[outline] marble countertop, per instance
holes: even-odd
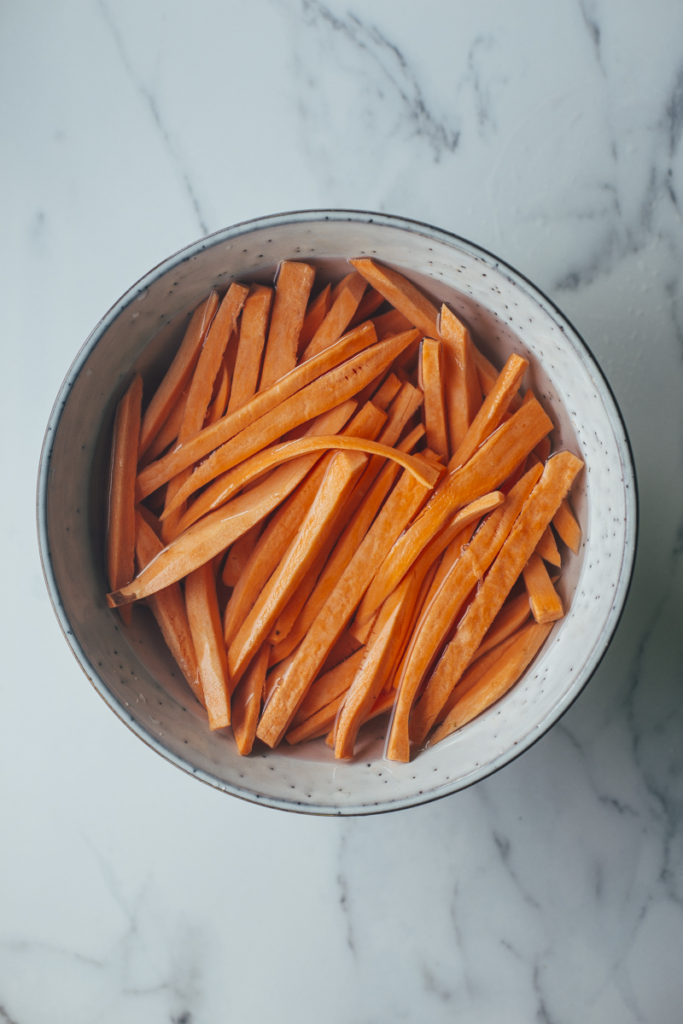
[[[454,1021],[479,1024],[679,1022],[683,1017],[683,703],[682,689],[683,79],[683,6],[674,0],[645,4],[600,0],[396,4],[391,0],[273,0],[140,3],[136,0],[10,1],[3,5],[0,68],[3,136],[2,473],[3,652],[0,778],[4,825],[0,842],[0,1021],[9,1024],[288,1022]],[[33,524],[35,477],[44,426],[62,377],[85,336],[112,302],[151,265],[206,232],[263,213],[311,207],[374,208],[431,222],[479,242],[536,281],[577,325],[609,377],[630,433],[640,484],[640,546],[631,593],[616,637],[588,688],[559,724],[520,760],[468,791],[420,808],[365,819],[331,820],[287,814],[243,803],[199,784],[156,756],[120,724],[87,684],[60,633],[43,584]]]

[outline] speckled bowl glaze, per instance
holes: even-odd
[[[635,553],[636,503],[634,472],[625,430],[609,387],[586,345],[556,307],[520,274],[476,245],[436,228],[392,216],[350,211],[305,211],[263,218],[229,227],[193,244],[160,264],[130,289],[100,321],[77,356],[60,391],[47,428],[39,474],[38,497],[39,541],[48,590],[63,631],[84,672],[111,709],[147,744],[182,769],[232,795],[282,809],[332,814],[362,814],[402,808],[449,794],[486,777],[526,749],[556,721],[585,685],[611,639],[627,593]],[[572,497],[584,533],[581,552],[567,561],[560,586],[569,609],[520,683],[500,702],[474,722],[405,765],[383,760],[384,728],[367,726],[361,737],[354,762],[336,763],[322,741],[239,757],[231,737],[210,732],[144,608],[137,612],[129,629],[106,607],[103,538],[108,443],[115,405],[133,369],[151,374],[167,360],[187,315],[212,286],[223,287],[232,279],[269,281],[282,258],[313,261],[323,275],[340,275],[349,256],[371,255],[403,271],[439,301],[446,300],[467,323],[485,353],[500,365],[512,350],[530,359],[530,380],[554,421],[553,447],[570,447],[587,464]]]

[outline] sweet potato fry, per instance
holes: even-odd
[[[330,596],[320,610],[297,650],[287,671],[264,709],[256,735],[270,746],[274,746],[279,742],[324,660],[354,612],[374,572],[393,542],[427,497],[429,489],[404,472],[374,521]]]
[[[261,365],[273,295],[273,289],[262,285],[252,285],[251,289],[242,310],[229,402],[227,408],[227,414],[232,413],[246,404],[257,391]]]
[[[444,462],[448,461],[449,447],[444,399],[444,384],[440,341],[426,337],[422,340],[420,354],[420,384],[424,394],[424,412],[427,442],[430,448],[437,453]]]
[[[310,299],[299,337],[299,351],[303,351],[315,333],[327,314],[332,304],[332,288],[329,282],[318,293],[315,298]]]
[[[510,355],[496,381],[477,412],[460,444],[454,453],[449,464],[449,469],[454,469],[466,462],[481,444],[501,423],[519,387],[523,376],[528,366],[528,361],[514,353]]]
[[[523,576],[533,616],[536,622],[541,623],[554,622],[563,616],[564,612],[562,601],[551,581],[542,559],[537,553],[533,553],[524,567]]]
[[[379,292],[425,336],[435,337],[437,333],[437,324],[438,310],[426,296],[402,274],[369,258],[351,259],[350,264]]]
[[[206,423],[212,423],[219,419],[225,414],[230,394],[230,377],[224,360],[219,369],[214,389],[214,393],[206,415]]]
[[[479,646],[473,654],[473,662],[506,639],[527,621],[531,613],[528,596],[525,592],[507,600],[491,624]]]
[[[439,649],[445,640],[472,589],[478,584],[502,547],[519,513],[541,474],[541,468],[535,465],[514,487],[504,505],[491,513],[463,550],[452,550],[453,561],[447,562],[443,580],[416,625],[398,686],[398,696],[392,720],[387,749],[387,757],[393,760],[408,761],[410,755],[409,716],[419,688]]]
[[[152,442],[146,450],[142,463],[147,464],[157,459],[176,441],[183,417],[188,387],[181,394]]]
[[[222,571],[222,580],[225,586],[232,588],[237,584],[249,560],[261,534],[262,524],[258,523],[234,542],[228,550]]]
[[[380,408],[386,410],[393,401],[401,387],[401,381],[395,374],[389,373],[384,379],[382,383],[371,396],[373,402]]]
[[[414,476],[418,480],[432,489],[441,475],[443,467],[431,465],[404,453],[394,447],[364,438],[358,438],[342,434],[310,436],[280,443],[267,448],[236,466],[224,475],[222,503],[232,494],[240,490],[274,467],[308,454],[330,450],[340,450],[361,452],[395,462]],[[168,507],[164,510],[164,517],[186,498],[182,488]]]
[[[170,366],[148,405],[142,420],[140,435],[139,457],[143,456],[168,417],[172,408],[190,380],[203,343],[217,308],[219,300],[216,292],[212,291],[206,300],[199,305],[192,316],[182,342]]]
[[[383,686],[386,665],[393,655],[393,650],[402,625],[401,616],[405,614],[405,606],[410,589],[414,587],[413,577],[407,576],[389,598],[379,613],[368,640],[364,657],[341,707],[335,730],[335,758],[346,758],[352,756],[357,734],[366,714],[373,705]]]
[[[306,360],[324,350],[339,339],[351,321],[357,310],[366,287],[366,281],[358,274],[354,273],[349,276],[330,309],[303,352],[302,359]]]
[[[307,385],[375,343],[376,335],[372,323],[361,326],[343,337],[338,343],[311,360],[298,366],[289,374],[270,388],[262,389],[247,403],[203,430],[189,442],[178,447],[156,462],[145,467],[138,476],[137,487],[138,500],[144,499],[184,469],[194,464]]]
[[[413,339],[413,331],[382,342],[321,377],[273,409],[216,450],[193,471],[189,479],[178,492],[176,500],[186,500],[193,493],[220,475],[256,453],[291,430],[355,395],[399,354]]]
[[[581,538],[581,529],[570,507],[569,501],[563,501],[553,519],[552,525],[557,532],[561,540],[576,554],[580,548]]]
[[[298,726],[329,704],[336,698],[343,695],[348,689],[359,667],[364,656],[364,651],[360,649],[341,662],[327,672],[317,677],[305,697],[292,721],[292,726]]]
[[[334,453],[327,453],[315,466],[296,491],[275,514],[264,531],[227,604],[224,617],[224,633],[226,645],[230,645],[241,623],[251,608],[258,594],[284,555],[317,492]],[[336,425],[330,423],[330,429],[341,430],[343,426],[346,433],[356,435],[377,436],[385,416],[371,403],[367,403],[345,427],[348,414]],[[332,413],[326,413],[310,429],[324,428],[324,420],[330,420]],[[354,407],[355,403],[349,401],[347,405]]]
[[[455,702],[448,715],[434,733],[431,742],[436,743],[471,721],[501,698],[518,680],[545,641],[551,628],[550,624],[539,624],[534,622],[522,628],[520,632],[484,674],[478,674],[479,678],[469,687],[465,676],[461,680],[463,687],[462,696]],[[472,670],[478,667],[476,662]]]
[[[304,456],[279,467],[261,483],[256,485],[245,494],[241,494],[190,527],[163,549],[159,554],[132,582],[107,596],[109,607],[116,607],[143,598],[179,580],[198,567],[222,552],[240,536],[275,509],[292,491],[311,467],[314,456]]]
[[[440,312],[438,330],[444,346],[444,364],[446,387],[446,403],[451,455],[455,453],[460,445],[481,404],[482,398],[481,388],[474,358],[473,347],[469,333],[463,324],[444,303]]]
[[[215,479],[189,506],[180,519],[176,533],[180,533],[206,514],[218,508],[242,489],[249,481],[249,469],[255,465],[251,459]],[[356,409],[356,403],[352,398],[340,405],[323,413],[311,421],[302,437],[307,438],[338,433]],[[256,456],[257,464],[260,456]]]
[[[430,539],[456,510],[479,496],[498,487],[525,458],[539,440],[552,429],[552,422],[535,399],[523,406],[485,441],[465,465],[448,473],[436,489],[424,509],[397,542],[387,556],[368,592],[366,614],[371,614],[397,585],[409,567]]]
[[[506,499],[501,491],[493,491],[475,500],[457,511],[450,520],[429,542],[413,564],[412,568],[418,567],[419,576],[423,577],[429,568],[456,539],[461,535],[463,530],[471,524],[476,524],[485,516],[501,506]],[[357,623],[361,624],[368,621],[376,612],[367,612],[370,602],[366,606],[365,597],[359,606],[356,618]]]
[[[189,574],[185,581],[185,596],[187,615],[196,656],[200,681],[211,730],[223,728],[230,724],[230,707],[226,655],[222,634],[221,620],[216,591],[215,577],[212,564],[208,562]]]
[[[227,345],[248,291],[244,285],[232,282],[218,308],[209,328],[192,375],[184,408],[183,416],[178,435],[178,441],[182,444],[196,435],[203,427],[210,404],[215,380],[223,361]],[[162,537],[167,540],[174,535],[176,523],[182,509],[182,502],[174,500],[190,471],[185,471],[169,482],[165,497],[165,513],[162,519],[166,520],[171,510],[178,510],[174,518],[162,524]]]
[[[330,462],[317,494],[297,533],[280,563],[267,582],[231,643],[228,652],[228,662],[231,679],[238,680],[257,649],[266,638],[277,616],[296,587],[325,541],[367,459],[364,455],[358,452],[340,452]]]
[[[135,572],[135,483],[141,420],[142,388],[142,378],[136,374],[117,406],[114,423],[109,486],[107,536],[107,569],[110,588],[115,589],[131,581]],[[124,622],[130,622],[130,612],[122,611]]]
[[[415,708],[411,724],[411,737],[418,746],[424,742],[437,717],[528,560],[546,527],[552,519],[583,465],[580,459],[568,452],[559,452],[547,461],[540,479],[529,496],[496,559],[477,592],[440,660]]]
[[[232,696],[232,727],[238,751],[243,757],[251,753],[256,733],[256,728],[260,711],[268,664],[269,649],[264,645],[254,658],[248,670],[236,686]]]
[[[314,278],[314,269],[306,263],[286,260],[280,264],[277,278],[274,304],[261,373],[261,389],[268,388],[294,369],[297,363],[299,339]]]
[[[326,735],[335,721],[344,699],[344,693],[340,693],[325,706],[314,713],[304,720],[297,724],[293,723],[285,736],[286,741],[290,744],[294,745],[302,742],[321,737]],[[336,669],[329,670],[333,673]]]
[[[387,465],[378,473],[371,463],[357,486],[349,513],[349,521],[327,563],[316,582],[310,598],[286,636],[273,649],[274,657],[278,660],[288,655],[302,639],[312,624],[319,610],[327,601],[362,542],[395,481],[398,474],[397,464]],[[411,432],[400,447],[410,451],[423,435],[424,431],[420,425]]]
[[[374,324],[378,340],[382,340],[395,334],[400,333],[411,328],[412,324],[402,313],[395,309],[392,309],[387,312],[374,317],[371,322]]]
[[[543,560],[548,563],[557,568],[561,567],[561,556],[550,526],[544,532],[537,546],[536,550]]]
[[[369,287],[364,294],[354,316],[350,322],[349,327],[356,326],[372,316],[384,303],[384,297],[373,288]],[[403,324],[395,333],[407,329],[411,326],[406,320]]]
[[[193,641],[187,617],[186,607],[180,584],[175,583],[167,588],[150,597],[147,603],[158,625],[166,644],[197,700],[205,707],[205,702],[199,675]],[[139,511],[136,515],[136,553],[138,566],[141,570],[152,561],[164,547],[154,528]]]
[[[211,398],[215,380],[220,368],[229,341],[248,292],[248,288],[234,281],[229,287],[217,310],[209,328],[192,376],[178,440],[184,441],[195,435],[202,429]]]

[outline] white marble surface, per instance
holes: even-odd
[[[683,1017],[683,716],[681,631],[683,316],[683,6],[676,0],[639,4],[613,0],[423,3],[273,0],[142,3],[137,0],[5,0],[0,15],[0,86],[3,148],[1,341],[3,362],[2,439],[2,713],[0,717],[0,1021],[6,1024],[258,1021],[329,1022],[442,1021],[483,1024],[679,1022]],[[87,685],[58,629],[43,586],[33,526],[34,483],[43,428],[60,381],[85,335],[115,298],[154,262],[207,231],[258,214],[319,205],[379,209],[429,221],[481,242],[534,279],[572,318],[603,365],[621,405],[634,448],[641,494],[640,550],[631,594],[618,634],[590,686],[558,726],[519,761],[467,792],[424,807],[374,818],[343,821],[294,816],[238,802],[198,784],[157,757],[126,731]]]

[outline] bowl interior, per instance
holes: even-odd
[[[276,806],[316,812],[359,813],[408,805],[458,789],[490,773],[524,749],[558,717],[585,684],[612,635],[628,588],[635,546],[635,497],[632,464],[621,420],[606,383],[586,347],[550,302],[514,271],[471,244],[426,226],[375,215],[312,212],[275,217],[230,228],[175,255],[142,279],[106,315],[86,343],[65,380],[47,429],[39,486],[39,532],[48,588],[67,638],[87,675],[110,706],[142,739],[183,768],[231,793]],[[530,359],[530,382],[554,421],[553,448],[569,447],[587,464],[572,497],[583,532],[582,551],[568,559],[561,574],[561,592],[569,609],[524,678],[505,699],[467,727],[405,766],[383,760],[384,725],[376,722],[361,734],[358,757],[351,763],[336,763],[322,741],[240,758],[231,737],[210,732],[145,608],[136,609],[130,628],[106,607],[103,553],[108,447],[115,406],[134,369],[150,381],[167,364],[191,311],[213,286],[224,288],[231,279],[271,281],[280,260],[297,257],[315,263],[320,279],[338,277],[347,270],[346,257],[369,254],[402,270],[439,302],[446,301],[467,322],[478,344],[498,366],[514,350]]]

